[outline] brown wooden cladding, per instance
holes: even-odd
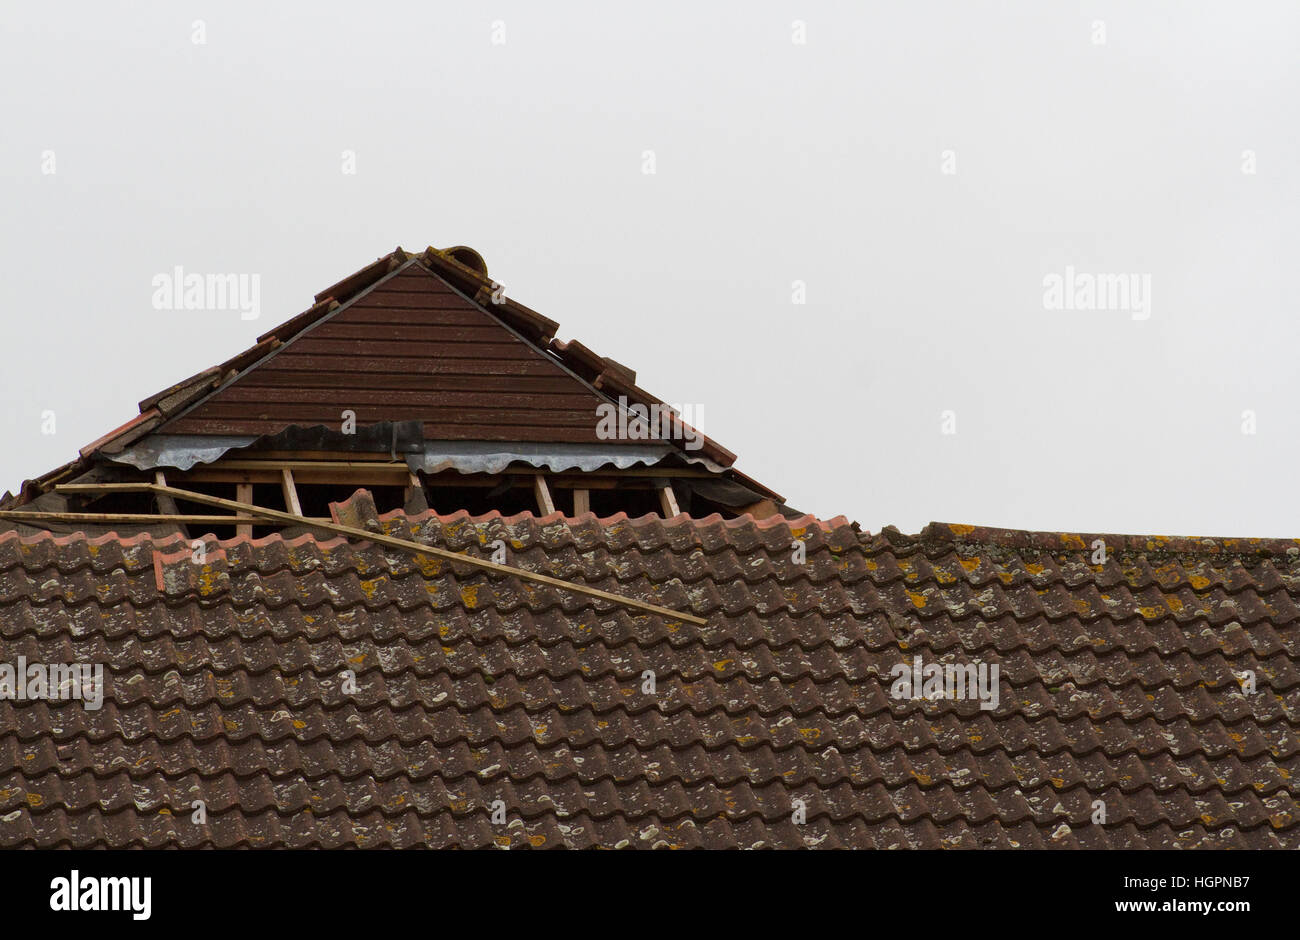
[[[164,434],[273,434],[290,425],[339,427],[345,410],[354,411],[358,426],[384,421],[421,420],[428,439],[596,443],[597,406],[606,400],[568,372],[551,357],[524,340],[423,268],[414,265],[361,297],[354,304],[301,334],[261,365],[249,369],[233,383],[160,428]]]

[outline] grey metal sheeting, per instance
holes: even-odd
[[[681,453],[674,448],[660,444],[603,446],[582,444],[511,442],[462,442],[426,441],[423,459],[409,455],[406,462],[413,468],[432,474],[450,469],[465,473],[498,473],[513,463],[521,463],[555,472],[574,470],[591,471],[610,466],[625,469],[641,464],[648,466],[657,464],[669,455]],[[721,472],[719,466],[702,458],[685,458],[693,462]]]
[[[230,450],[246,447],[258,439],[248,436],[172,435],[151,435],[110,457],[113,462],[128,464],[144,471],[165,466],[187,471],[197,464],[214,462]]]
[[[584,444],[507,442],[425,441],[423,454],[406,454],[405,459],[411,469],[431,473],[453,470],[463,473],[498,473],[512,464],[524,464],[552,472],[597,470],[606,467],[625,469],[639,465],[653,466],[672,454],[712,472],[721,473],[726,469],[706,458],[689,456],[666,444],[621,444],[606,446]],[[152,435],[111,457],[113,461],[130,465],[142,470],[164,467],[188,470],[199,464],[216,461],[230,451],[246,448],[260,438],[248,436]]]

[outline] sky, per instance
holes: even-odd
[[[509,296],[560,323],[560,333],[634,368],[643,389],[692,409],[702,430],[740,456],[736,465],[805,511],[915,532],[931,521],[1094,533],[1299,537],[1300,305],[1287,293],[1300,243],[1300,4],[1277,2],[696,2],[636,3],[7,3],[0,24],[1,312],[8,352],[0,373],[0,492],[51,469],[138,413],[140,399],[247,348],[257,335],[310,306],[313,294],[396,247],[472,245]],[[232,310],[157,309],[154,278],[175,270],[258,276],[259,318]]]

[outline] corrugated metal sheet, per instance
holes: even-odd
[[[408,464],[427,473],[434,473],[450,469],[465,473],[497,473],[512,464],[521,463],[555,472],[578,470],[589,472],[608,467],[625,469],[638,465],[653,466],[677,451],[666,444],[628,444],[614,451],[603,443],[599,446],[551,444],[509,443],[426,441],[423,459],[408,458]],[[725,472],[723,468],[703,458],[686,459],[714,472]]]
[[[110,457],[113,462],[126,464],[144,470],[163,467],[188,470],[198,464],[214,462],[233,449],[240,449],[253,443],[258,438],[247,435],[152,435]]]
[[[421,454],[405,454],[408,466],[431,474],[451,469],[463,473],[497,473],[509,466],[521,464],[555,472],[578,470],[588,472],[609,467],[624,469],[639,465],[654,466],[673,454],[693,465],[721,474],[727,470],[705,458],[684,457],[667,444],[631,444],[615,449],[600,445],[512,442],[448,441],[425,441]],[[265,444],[268,439],[249,435],[153,435],[112,457],[113,462],[126,464],[144,470],[159,468],[191,469],[198,464],[214,462],[233,450],[240,450],[260,441]]]

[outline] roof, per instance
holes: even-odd
[[[564,368],[559,361],[510,330],[413,259],[359,297],[308,328],[208,396],[160,426],[159,433],[194,434],[275,434],[291,424],[339,426],[343,409],[353,410],[360,426],[389,421],[420,420],[426,438],[446,440],[564,441],[596,442],[596,408],[607,399]]]
[[[1300,542],[1106,537],[1106,562],[1092,564],[1094,537],[932,525],[916,536],[862,533],[843,519],[689,519],[375,514],[364,490],[337,511],[424,543],[483,555],[503,539],[513,564],[705,616],[703,628],[343,539],[240,538],[210,545],[206,566],[193,564],[187,540],[0,534],[0,635],[5,657],[106,663],[110,693],[98,712],[74,703],[0,702],[0,846],[871,847],[1300,848],[1300,817],[1292,783],[1300,767]],[[999,664],[1002,694],[995,710],[968,700],[900,700],[889,696],[891,667],[915,658]],[[1246,695],[1235,672],[1254,671],[1258,692]],[[207,823],[189,821],[193,800],[206,802]],[[356,670],[356,692],[342,691],[344,669]],[[803,801],[806,822],[793,821],[793,801]],[[1092,823],[1100,799],[1108,820]],[[490,818],[499,799],[507,822]],[[791,541],[806,543],[801,565]]]
[[[111,463],[138,469],[189,468],[245,447],[298,450],[314,439],[321,450],[372,450],[401,450],[414,471],[496,472],[511,464],[552,470],[695,465],[741,486],[746,502],[765,497],[783,504],[782,496],[735,469],[736,455],[678,417],[657,421],[653,406],[674,407],[638,387],[634,370],[575,341],[556,340],[557,323],[505,296],[476,251],[462,246],[409,253],[399,247],[316,295],[313,306],[264,333],[245,351],[140,401],[140,414],[82,448],[77,459],[23,484],[17,496],[0,496],[2,510],[28,504],[57,484],[78,480],[91,468]],[[602,434],[601,408],[626,408],[625,435]]]
[[[595,405],[621,396],[631,403],[664,405],[663,401],[635,385],[635,371],[574,341],[556,341],[557,323],[506,297],[475,251],[462,247],[411,254],[400,247],[318,294],[312,307],[258,337],[245,352],[140,401],[141,415],[83,449],[82,456],[117,452],[148,433],[229,435],[274,433],[290,425],[339,424],[341,407],[356,411],[358,425],[382,421],[422,419],[427,438],[450,440],[595,441]],[[700,455],[730,467],[734,454],[704,436]]]

